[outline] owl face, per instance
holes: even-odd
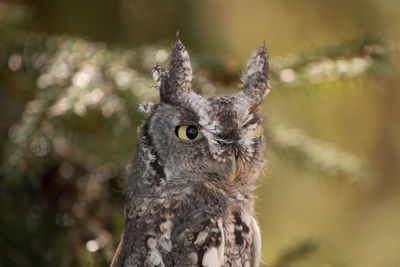
[[[170,57],[169,67],[166,69],[156,66],[153,72],[160,94],[160,103],[154,105],[147,109],[150,115],[140,131],[140,138],[147,142],[148,148],[154,167],[168,179],[172,179],[195,173],[209,174],[222,179],[234,181],[246,174],[247,176],[252,173],[256,175],[263,164],[263,155],[264,145],[262,125],[262,118],[260,114],[260,106],[263,99],[269,91],[268,62],[265,46],[261,46],[251,55],[242,78],[244,89],[233,95],[227,96],[200,96],[192,90],[191,85],[192,71],[188,54],[181,42],[177,40]]]

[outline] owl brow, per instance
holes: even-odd
[[[188,109],[184,108],[179,108],[179,110],[180,114],[184,114],[184,116],[183,118],[179,118],[180,124],[180,125],[187,124],[194,125],[192,124],[199,125],[199,116],[192,111]]]

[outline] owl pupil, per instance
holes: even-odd
[[[189,125],[186,130],[186,136],[190,139],[192,140],[196,138],[198,134],[198,130],[196,126],[190,125]]]

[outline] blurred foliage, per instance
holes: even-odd
[[[30,11],[21,6],[11,6],[0,3],[0,144],[2,148],[0,172],[0,206],[3,211],[0,215],[0,266],[106,266],[111,261],[123,224],[123,195],[120,185],[126,163],[134,154],[136,142],[134,131],[144,118],[136,109],[140,101],[157,101],[158,95],[150,86],[154,83],[150,74],[153,63],[166,64],[170,48],[162,44],[130,50],[69,36],[51,36],[22,30],[20,24]],[[301,53],[283,58],[272,58],[271,73],[275,90],[288,93],[295,92],[300,85],[311,93],[331,87],[341,87],[348,82],[359,81],[387,70],[390,58],[398,49],[396,45],[385,42],[377,38],[368,37],[355,39],[322,47],[309,49]],[[374,174],[367,159],[341,150],[333,144],[315,139],[286,122],[269,117],[266,124],[267,140],[274,153],[280,154],[305,166],[310,166],[331,177],[341,177],[349,182],[374,181]],[[196,89],[203,94],[221,94],[233,92],[238,84],[237,75],[240,71],[239,64],[225,61],[221,58],[202,56],[194,54],[192,59],[197,75],[193,83]],[[273,267],[297,266],[295,262],[311,256],[317,249],[317,242],[304,241],[284,251]]]
[[[292,266],[294,262],[298,261],[304,258],[309,256],[314,252],[316,251],[318,247],[317,243],[309,240],[308,240],[300,242],[291,248],[286,249],[280,257],[278,261],[272,266],[277,267],[285,267]]]

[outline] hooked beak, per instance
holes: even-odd
[[[234,156],[232,156],[231,161],[231,168],[230,172],[228,176],[230,181],[233,182],[236,177],[237,166],[236,161],[236,157]]]

